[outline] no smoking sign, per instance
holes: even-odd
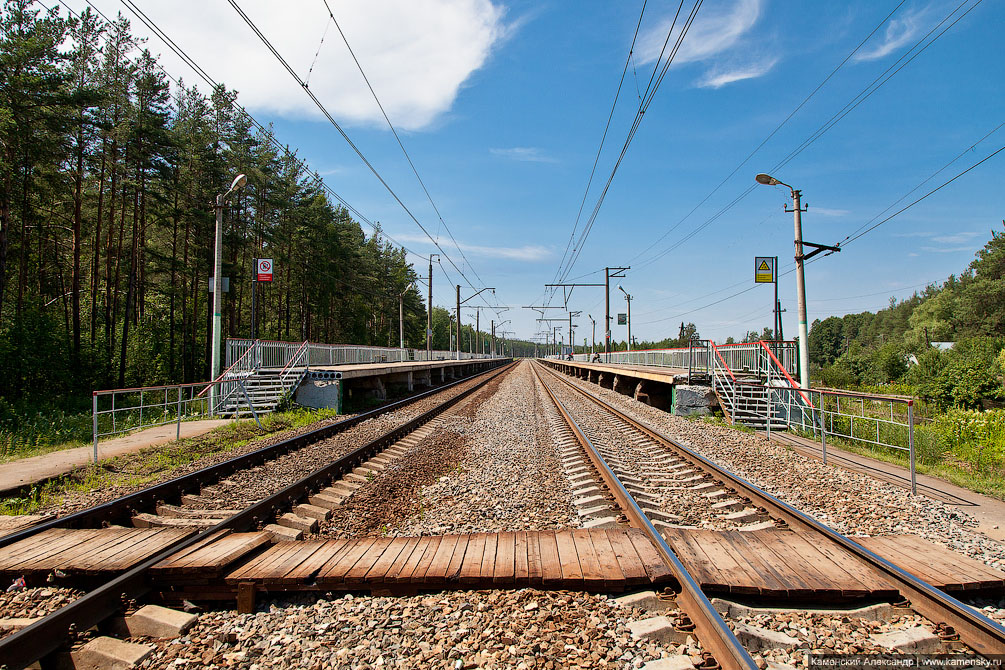
[[[257,267],[256,271],[257,275],[257,281],[262,282],[273,282],[273,264],[271,259],[259,258],[261,259],[257,259]]]

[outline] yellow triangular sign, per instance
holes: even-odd
[[[758,267],[758,271],[770,271],[770,267],[767,263],[766,261],[762,260],[760,266]]]

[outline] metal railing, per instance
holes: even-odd
[[[483,354],[436,350],[427,353],[425,349],[398,348],[305,342],[290,342],[228,338],[226,342],[225,359],[228,373],[234,365],[234,376],[249,366],[252,371],[262,368],[286,369],[304,346],[307,350],[306,366],[438,360],[464,360],[493,358],[490,354]]]
[[[604,363],[640,365],[686,369],[690,366],[694,369],[712,369],[713,362],[710,348],[700,347],[680,347],[675,348],[634,351],[622,351],[600,354]],[[798,362],[797,344],[793,341],[779,341],[775,342],[758,342],[715,345],[724,364],[731,369],[737,372],[765,373],[766,369],[760,369],[762,345],[767,345],[779,361],[781,365],[787,369],[794,369]],[[575,354],[573,360],[589,363],[592,354]]]
[[[258,416],[242,380],[237,380],[155,386],[138,388],[100,390],[92,392],[92,425],[93,459],[98,461],[98,443],[101,438],[173,423],[177,425],[175,439],[180,439],[182,421],[214,417],[213,398],[235,398],[235,406],[245,405],[260,426]],[[211,387],[217,387],[214,393],[205,393]]]

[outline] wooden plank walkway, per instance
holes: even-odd
[[[518,588],[531,586],[598,591],[619,591],[632,586],[673,584],[673,577],[645,535],[636,529],[579,529],[564,531],[526,531],[419,537],[379,538],[277,543],[223,578],[232,587],[248,581],[264,587],[406,591],[455,587],[480,588]]]
[[[50,529],[0,549],[0,578],[24,576],[28,578],[44,577],[57,569],[69,575],[88,576],[123,572],[160,551],[176,541],[196,531],[187,529],[160,528],[150,529],[126,528],[84,529],[56,529]]]
[[[824,538],[807,533],[773,530],[751,531],[718,531],[691,529],[663,529],[662,533],[673,550],[706,592],[753,595],[770,598],[820,598],[843,599],[866,597],[892,598],[898,592],[888,581],[846,551]],[[1005,591],[1005,574],[986,565],[914,536],[904,535],[853,539],[868,549],[939,588],[961,590]]]

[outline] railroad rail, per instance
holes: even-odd
[[[737,653],[736,647],[739,643],[727,638],[721,617],[710,615],[708,602],[692,577],[641,508],[579,427],[538,372],[539,367],[584,400],[672,453],[678,454],[692,465],[745,496],[762,508],[777,522],[782,522],[793,530],[826,540],[835,550],[849,554],[875,574],[885,579],[909,601],[911,608],[931,621],[951,628],[965,644],[979,654],[986,656],[1005,653],[1005,628],[920,578],[738,476],[717,465],[681,443],[666,436],[644,422],[629,416],[600,398],[569,382],[556,372],[535,363],[535,372],[556,403],[598,469],[609,480],[608,485],[632,523],[646,531],[674,571],[681,571],[682,596],[699,631],[702,643],[710,648],[716,659],[724,667],[747,667],[749,655]]]
[[[59,649],[79,631],[85,631],[120,611],[129,600],[141,598],[152,589],[148,573],[157,563],[222,531],[242,531],[257,527],[260,523],[353,469],[389,445],[403,438],[515,366],[510,363],[308,433],[87,510],[53,520],[0,538],[0,547],[52,528],[74,528],[122,519],[141,507],[173,495],[177,496],[205,482],[266,461],[277,456],[328,438],[371,418],[476,379],[477,383],[397,427],[200,533],[193,534],[174,542],[129,570],[60,609],[0,641],[0,665],[9,668],[24,667]]]

